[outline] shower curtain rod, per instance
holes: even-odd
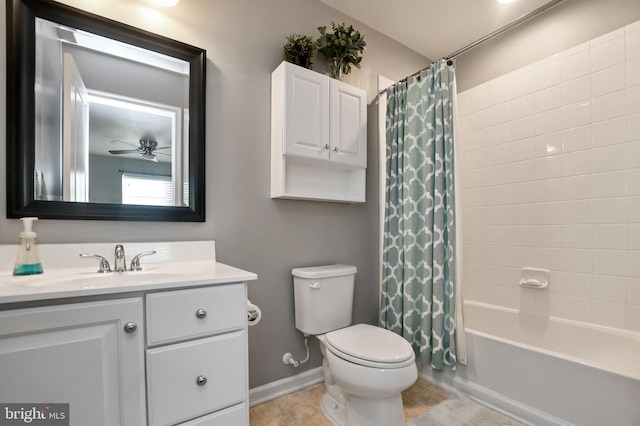
[[[442,58],[447,60],[447,64],[451,65],[451,59],[452,59],[490,40],[537,16],[566,1],[567,0],[553,0],[526,14],[506,25],[481,38]],[[406,82],[409,78],[418,76],[423,71],[429,68],[431,65],[428,67],[420,70],[398,81],[397,83]]]

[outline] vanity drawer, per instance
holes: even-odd
[[[180,426],[242,426],[249,425],[248,416],[248,411],[245,404],[243,403],[217,412],[210,415],[204,416],[181,424]]]
[[[149,346],[167,343],[215,334],[244,327],[246,320],[246,300],[244,284],[223,285],[201,288],[171,291],[148,294],[146,298],[147,310],[147,342]]]
[[[149,426],[170,425],[212,412],[223,407],[227,407],[245,401],[248,385],[246,374],[246,338],[244,330],[223,335],[147,350],[147,382]]]

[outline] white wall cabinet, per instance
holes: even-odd
[[[343,82],[287,62],[283,62],[272,74],[271,135],[272,140],[271,155],[272,164],[271,177],[271,198],[292,198],[344,202],[365,202],[365,177],[367,161],[366,106],[366,92]]]
[[[159,425],[248,426],[248,353],[246,312],[246,284],[241,282],[191,288],[139,293],[137,297],[63,304],[59,305],[0,310],[0,400],[4,403],[70,403],[71,426],[94,425],[98,426]]]

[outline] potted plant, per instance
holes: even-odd
[[[313,37],[299,34],[292,34],[287,37],[287,42],[283,48],[283,59],[288,62],[310,69],[312,64],[312,59],[317,52],[318,46]]]
[[[332,32],[327,32],[326,26],[317,27],[321,35],[318,41],[318,51],[324,55],[329,64],[331,77],[339,79],[342,74],[348,74],[351,70],[351,66],[359,68],[365,46],[364,36],[351,25],[348,26],[344,23],[337,25],[332,21]]]

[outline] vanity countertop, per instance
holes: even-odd
[[[38,246],[44,270],[44,274],[21,276],[12,276],[13,260],[18,246],[0,246],[0,304],[23,302],[32,302],[44,300],[149,291],[248,281],[258,279],[256,274],[215,261],[215,243],[211,241],[193,242],[143,243],[123,243],[128,262],[138,253],[150,250],[156,250],[157,254],[141,258],[142,271],[136,271],[101,273],[97,272],[99,262],[95,259],[79,259],[79,253],[94,253],[106,257],[112,264],[114,244],[55,244]]]

